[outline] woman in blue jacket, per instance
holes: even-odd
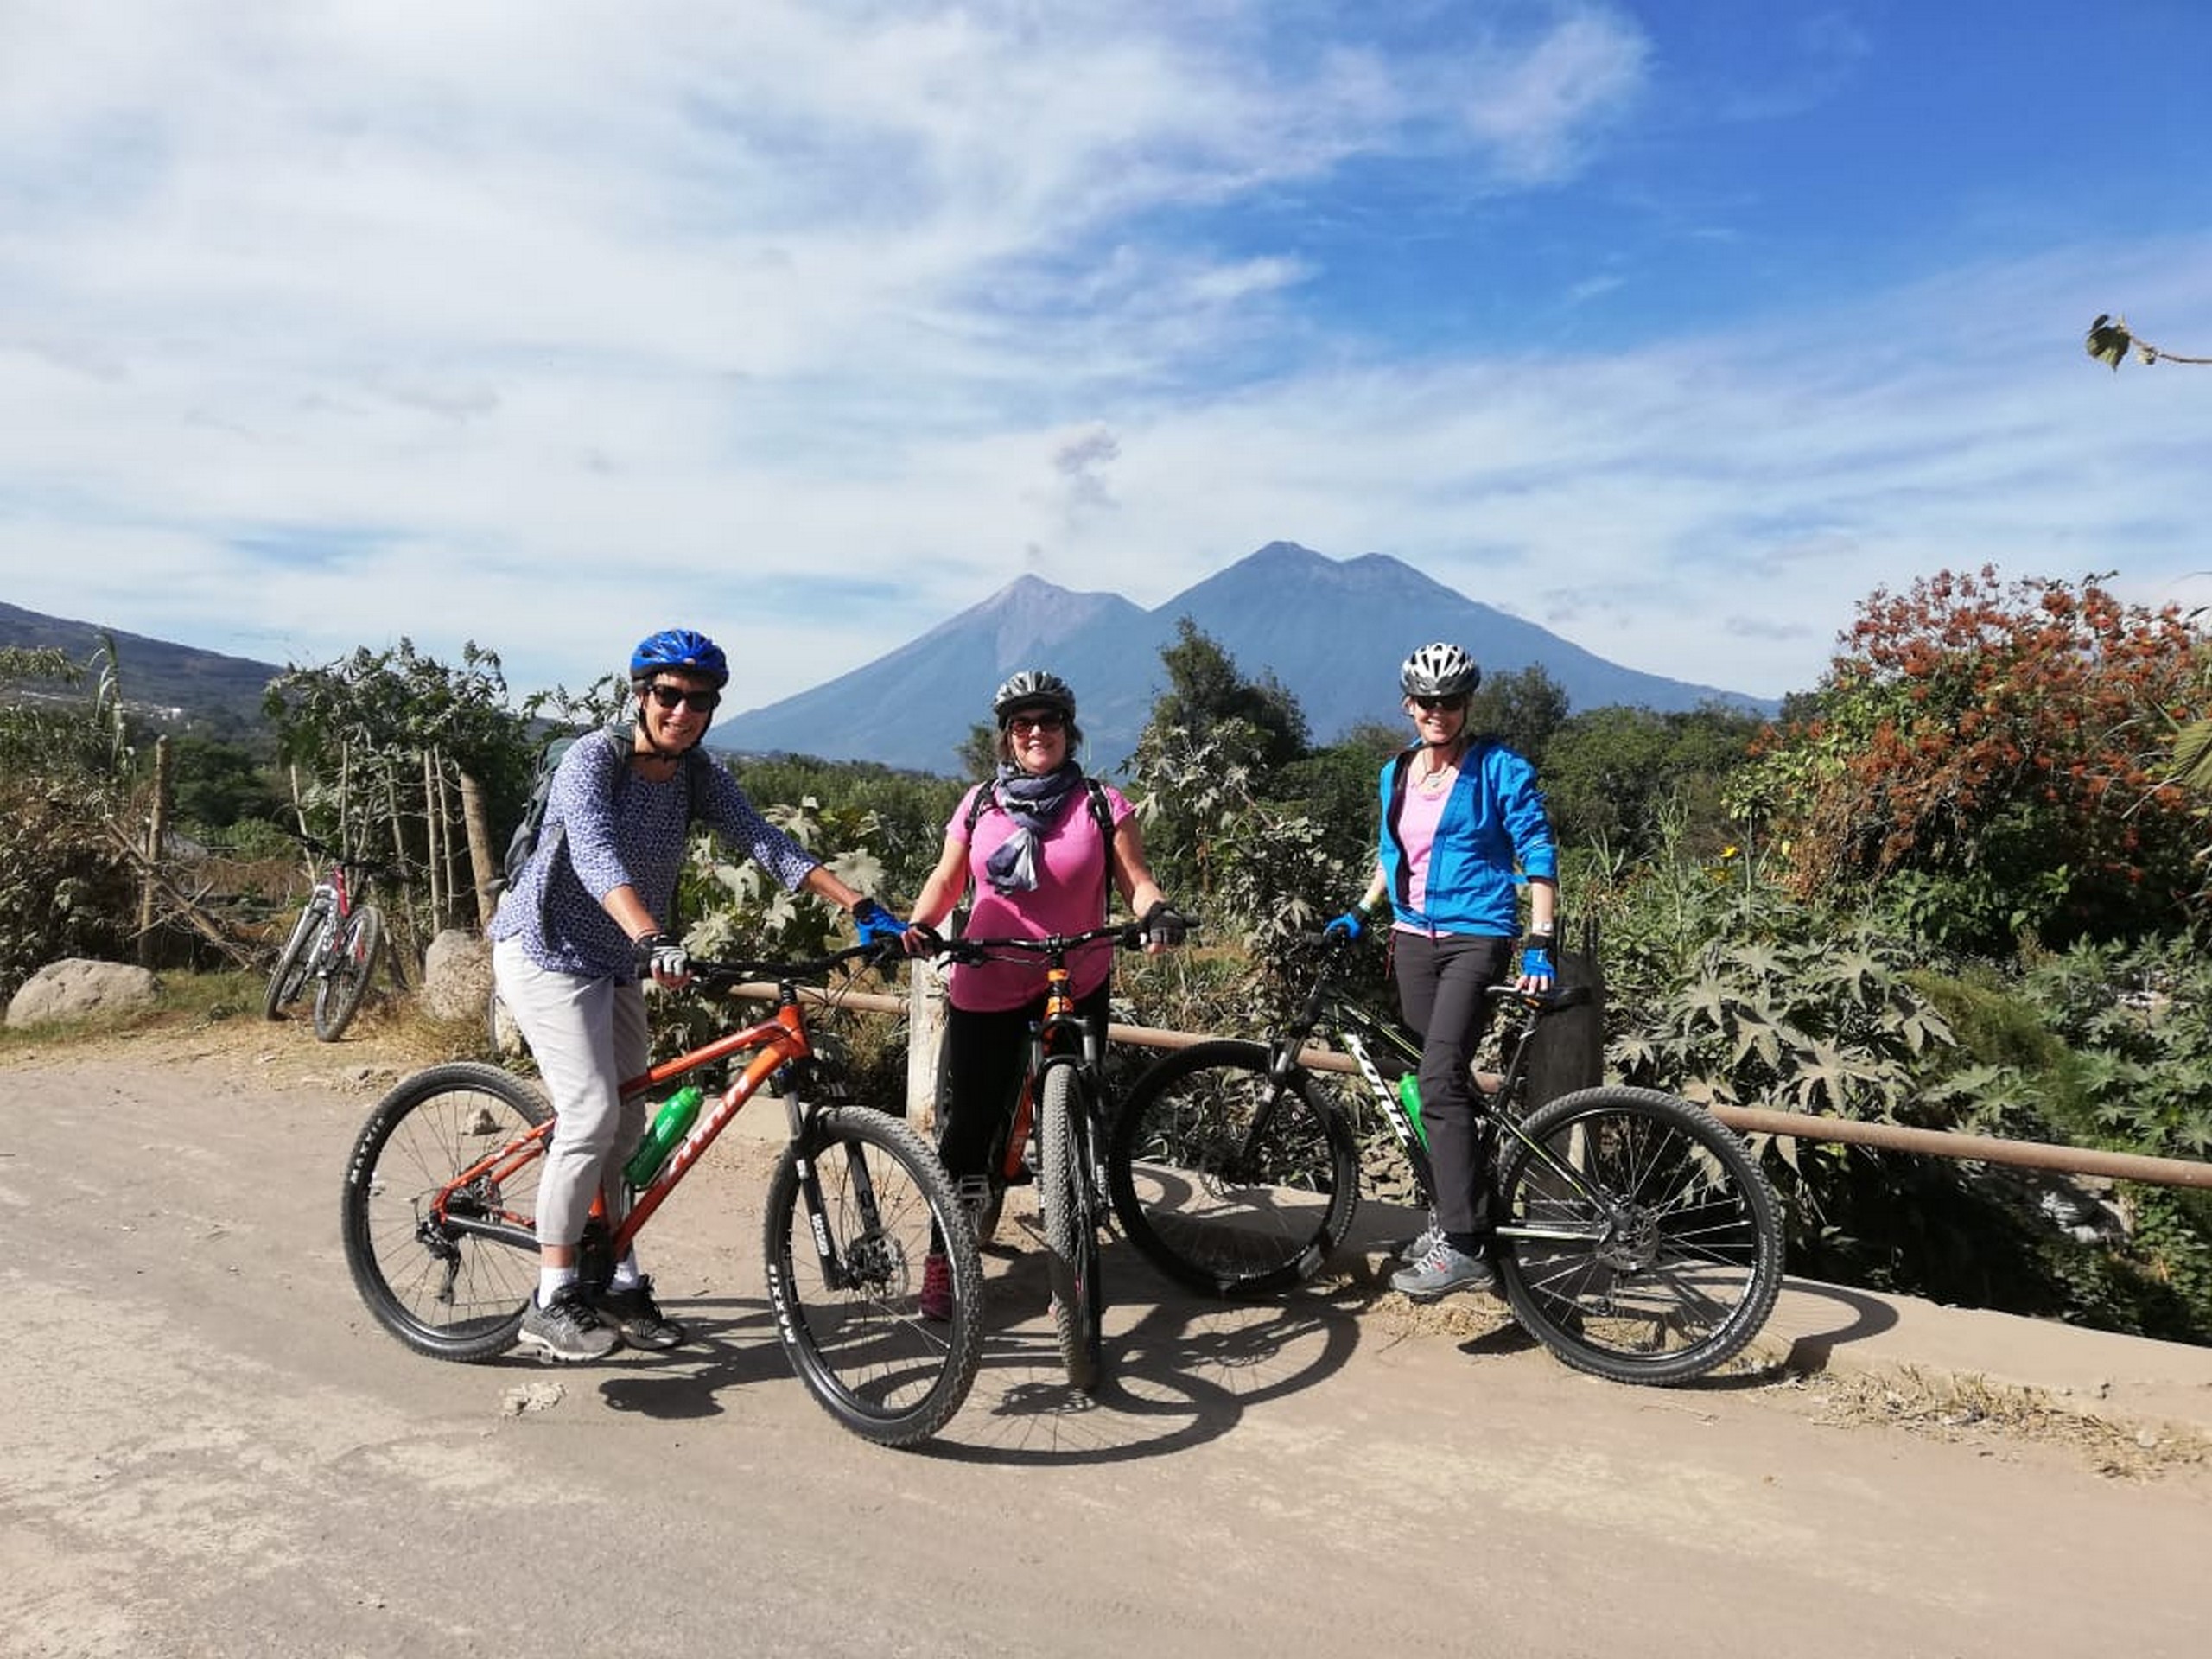
[[[1418,1082],[1436,1191],[1431,1228],[1418,1239],[1391,1285],[1414,1300],[1430,1301],[1453,1291],[1491,1288],[1490,1189],[1494,1148],[1480,1133],[1469,1090],[1470,1069],[1490,1011],[1485,991],[1506,980],[1519,944],[1518,989],[1548,990],[1557,894],[1556,849],[1533,766],[1517,753],[1467,731],[1469,698],[1480,680],[1480,668],[1462,647],[1438,642],[1417,649],[1402,666],[1401,682],[1416,741],[1383,766],[1381,777],[1382,824],[1376,868],[1358,908],[1331,922],[1330,930],[1357,937],[1363,912],[1377,911],[1387,897],[1392,914],[1391,955],[1404,1020],[1424,1039]],[[1525,880],[1529,896],[1528,932],[1522,934],[1517,886]]]

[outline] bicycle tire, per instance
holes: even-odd
[[[1038,1191],[1046,1244],[1052,1316],[1059,1348],[1071,1384],[1083,1393],[1095,1393],[1101,1382],[1104,1291],[1101,1275],[1097,1214],[1094,1213],[1088,1113],[1074,1065],[1049,1065],[1039,1082]]]
[[[461,1363],[486,1360],[511,1348],[539,1277],[535,1222],[542,1154],[532,1156],[495,1185],[481,1180],[453,1198],[448,1214],[469,1227],[436,1226],[424,1211],[429,1197],[499,1147],[551,1117],[551,1108],[529,1084],[506,1071],[475,1061],[434,1065],[400,1082],[372,1108],[349,1158],[341,1201],[341,1236],[352,1281],[376,1321],[410,1349],[435,1358]]]
[[[846,1428],[873,1443],[903,1447],[933,1435],[960,1408],[973,1382],[981,1357],[983,1279],[969,1222],[940,1162],[924,1140],[906,1123],[870,1108],[843,1107],[819,1112],[802,1141],[786,1150],[772,1179],[766,1204],[764,1255],[777,1332],[796,1374],[822,1407]],[[942,1323],[924,1320],[918,1308],[923,1268],[934,1229],[945,1248],[952,1284],[951,1317]],[[823,1202],[820,1222],[846,1283],[832,1283],[826,1275],[804,1193],[810,1177],[818,1183]]]
[[[1569,1367],[1623,1383],[1671,1385],[1702,1376],[1736,1354],[1761,1331],[1777,1298],[1783,1271],[1783,1241],[1772,1190],[1740,1140],[1707,1112],[1675,1096],[1642,1089],[1604,1085],[1561,1096],[1531,1113],[1519,1132],[1548,1156],[1510,1135],[1499,1186],[1498,1264],[1510,1304],[1522,1326]],[[1569,1166],[1596,1194],[1580,1193],[1558,1166]]]
[[[1270,1049],[1258,1042],[1208,1041],[1169,1052],[1142,1072],[1123,1099],[1112,1134],[1106,1172],[1115,1210],[1129,1240],[1164,1274],[1185,1286],[1225,1299],[1267,1295],[1311,1280],[1340,1246],[1351,1229],[1359,1197],[1357,1147],[1345,1117],[1318,1095],[1311,1075],[1295,1068],[1277,1085],[1270,1076]]]
[[[331,1042],[339,1039],[358,1011],[380,958],[384,932],[380,912],[374,905],[356,906],[340,926],[316,990],[313,1017],[315,1033],[319,1040]]]
[[[300,995],[309,969],[308,953],[318,933],[326,908],[320,903],[310,903],[302,910],[268,981],[264,995],[264,1015],[271,1020],[282,1019],[283,1008]]]

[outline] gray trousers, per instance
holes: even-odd
[[[537,1238],[540,1245],[574,1246],[581,1238],[594,1192],[604,1193],[610,1224],[626,1213],[620,1164],[644,1133],[648,1103],[642,1095],[623,1103],[619,1084],[645,1071],[650,1062],[650,1033],[645,998],[639,983],[546,971],[528,960],[519,938],[497,942],[492,958],[499,995],[532,1051],[557,1120],[538,1188]]]

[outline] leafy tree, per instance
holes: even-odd
[[[748,759],[735,768],[748,797],[765,812],[781,808],[798,811],[810,835],[819,837],[825,858],[864,847],[876,861],[874,895],[894,906],[911,900],[940,853],[946,823],[960,799],[963,785],[933,775],[897,770],[873,762],[834,763],[804,756],[779,755]]]
[[[1215,737],[1249,763],[1269,770],[1305,755],[1311,741],[1307,721],[1294,695],[1270,673],[1254,680],[1243,675],[1230,654],[1186,615],[1178,620],[1178,640],[1160,652],[1170,683],[1157,701],[1141,741],[1173,728],[1198,741]]]
[[[178,822],[211,830],[226,829],[244,819],[279,820],[284,799],[254,751],[243,744],[187,732],[172,740],[175,811]]]
[[[1716,705],[1666,713],[1616,704],[1568,717],[1548,742],[1539,773],[1556,834],[1563,845],[1595,844],[1631,861],[1651,855],[1671,830],[1678,830],[1693,856],[1712,856],[1741,836],[1727,816],[1725,791],[1728,780],[1750,760],[1751,743],[1764,725],[1757,716]]]
[[[1565,689],[1541,665],[1485,677],[1470,699],[1465,730],[1492,737],[1529,760],[1542,775],[1551,741],[1567,719],[1569,702]]]
[[[1243,677],[1230,655],[1186,616],[1178,625],[1178,640],[1160,653],[1170,683],[1156,701],[1131,761],[1131,778],[1141,794],[1149,858],[1165,887],[1201,906],[1213,898],[1239,818],[1271,794],[1278,769],[1306,755],[1307,723],[1295,699],[1269,676],[1256,681]]]
[[[1898,595],[1880,589],[1866,601],[1807,711],[1761,740],[1761,756],[1731,791],[1736,806],[1789,848],[1791,882],[1801,893],[1920,877],[1919,919],[1933,936],[1959,945],[2001,945],[2024,931],[2058,943],[2079,936],[2135,937],[2186,919],[2194,892],[2192,825],[2185,791],[2156,770],[2177,722],[2202,709],[2212,688],[2212,650],[2180,610],[2123,605],[2092,577],[2078,584],[2033,578],[2003,585],[1987,566],[1977,574],[1939,573]]]
[[[111,639],[87,665],[76,664],[58,649],[0,648],[0,686],[25,686],[31,695],[10,696],[0,708],[0,998],[5,998],[40,967],[68,956],[119,958],[126,954],[136,915],[137,882],[119,837],[106,831],[128,804],[130,751],[126,741]],[[91,702],[73,694],[90,667],[101,668]]]

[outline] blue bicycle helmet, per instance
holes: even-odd
[[[658,672],[674,669],[710,679],[718,688],[728,683],[729,672],[724,652],[710,639],[694,630],[678,628],[661,631],[643,640],[632,652],[629,673],[633,683],[649,680]]]

